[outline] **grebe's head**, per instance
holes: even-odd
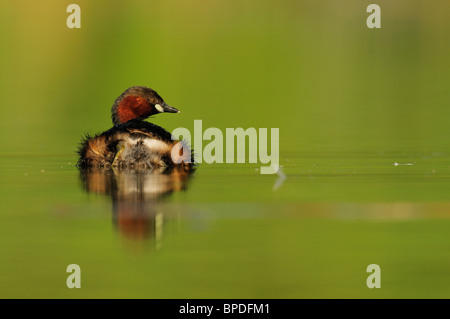
[[[162,98],[157,93],[157,92],[149,88],[141,86],[133,86],[124,91],[115,101],[112,107],[111,114],[114,125],[116,125],[127,122],[133,119],[144,119],[152,115],[165,112],[170,113],[180,113],[177,109],[166,104]]]

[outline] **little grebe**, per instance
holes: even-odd
[[[159,126],[143,121],[149,116],[164,112],[171,113],[180,113],[177,109],[166,104],[162,98],[152,89],[140,86],[134,86],[124,91],[114,102],[111,112],[114,127],[100,134],[94,136],[86,135],[79,148],[78,153],[80,157],[77,166],[83,169],[91,167],[120,167],[154,169],[168,168],[178,166],[184,166],[188,168],[193,165],[192,151],[186,152],[189,148],[184,141],[173,140],[171,134]]]

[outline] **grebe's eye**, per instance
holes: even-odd
[[[155,108],[161,113],[165,112],[164,111],[164,108],[159,104],[155,104]]]

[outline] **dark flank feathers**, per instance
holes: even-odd
[[[122,124],[116,125],[110,129],[100,134],[93,136],[86,134],[81,142],[77,151],[79,158],[77,166],[82,169],[94,166],[101,167],[107,167],[112,164],[116,151],[117,144],[124,138],[135,139],[151,139],[158,140],[168,143],[168,148],[179,141],[172,140],[172,135],[161,127],[151,123],[136,119]],[[159,154],[166,166],[170,167],[175,165],[168,154]],[[191,156],[190,160],[192,165],[194,165],[194,154],[191,149]]]

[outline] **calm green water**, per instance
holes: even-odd
[[[35,4],[4,0],[0,6],[0,33],[3,39],[0,54],[0,134],[3,140],[0,157],[0,297],[113,298],[443,298],[450,298],[450,128],[450,73],[450,7],[446,2],[422,4],[418,1],[378,1],[382,9],[382,30],[369,30],[365,25],[367,4],[356,1],[231,1],[182,3],[174,1],[145,2],[136,0],[112,7],[107,1],[77,1],[82,9],[82,29],[70,31],[65,25],[67,3],[44,1]],[[183,174],[162,175],[129,171],[104,171],[82,174],[75,166],[77,145],[85,132],[96,133],[112,127],[108,112],[113,101],[125,89],[135,84],[153,87],[171,105],[180,109],[180,114],[163,114],[151,120],[169,130],[184,126],[192,131],[194,120],[203,119],[203,127],[280,128],[280,175],[260,175],[260,164],[201,164],[191,176]],[[69,289],[66,285],[68,264],[81,266],[81,289]],[[381,289],[369,289],[366,285],[368,264],[381,266]]]

